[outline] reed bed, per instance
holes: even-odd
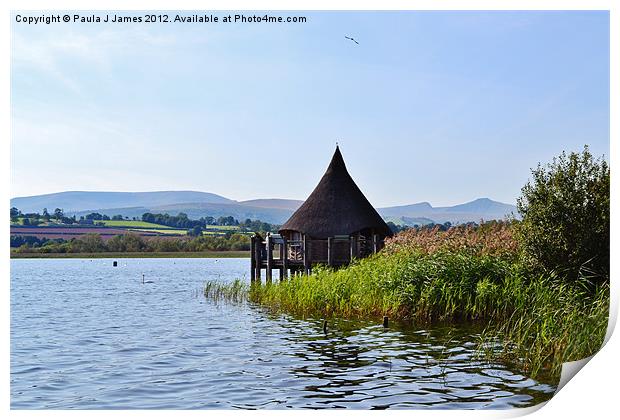
[[[512,222],[489,222],[476,227],[468,225],[459,225],[442,232],[438,226],[431,229],[410,229],[402,232],[386,241],[385,253],[415,250],[425,254],[431,254],[439,251],[464,252],[475,255],[498,256],[514,261],[519,256],[519,244],[514,234]]]
[[[602,344],[607,326],[609,299],[609,285],[594,287],[585,279],[569,284],[553,273],[534,275],[519,262],[518,251],[508,224],[496,224],[478,231],[472,228],[460,227],[441,232],[436,230],[407,232],[390,241],[381,253],[356,262],[340,271],[319,266],[310,276],[296,276],[280,283],[254,284],[247,290],[250,300],[277,311],[284,311],[303,316],[323,317],[372,318],[379,319],[384,316],[417,324],[430,324],[447,321],[481,321],[488,324],[480,345],[487,357],[511,360],[535,377],[542,371],[559,378],[562,362],[580,359],[594,354]],[[503,344],[499,347],[483,345],[497,340]]]
[[[231,283],[224,283],[217,281],[207,281],[204,286],[203,293],[206,298],[218,302],[216,301],[224,300],[230,302],[239,303],[247,301],[249,288],[248,284],[240,279],[236,279]]]

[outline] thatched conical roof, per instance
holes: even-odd
[[[349,235],[363,229],[374,229],[377,234],[386,236],[392,234],[388,226],[359,189],[347,171],[343,158],[337,146],[328,168],[316,188],[302,205],[281,228],[280,231],[297,231],[308,235],[314,238],[325,238],[337,235]]]

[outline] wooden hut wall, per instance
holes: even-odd
[[[332,252],[332,256],[334,264],[341,264],[350,262],[350,240],[349,239],[345,240],[335,240],[332,244],[333,248]]]
[[[328,241],[324,239],[314,239],[309,241],[310,245],[310,251],[312,258],[311,257],[312,262],[327,263],[328,259]]]

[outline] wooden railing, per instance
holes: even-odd
[[[266,268],[266,281],[271,281],[272,269],[280,269],[280,279],[286,278],[289,271],[310,273],[312,266],[318,264],[324,264],[337,267],[348,264],[354,259],[365,257],[376,252],[381,248],[382,244],[376,235],[368,239],[358,236],[336,236],[325,239],[309,239],[305,236],[303,240],[289,240],[279,235],[269,235],[264,239],[257,235],[251,238],[251,280],[260,279],[261,268]]]

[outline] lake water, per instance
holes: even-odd
[[[285,315],[274,315],[254,305],[207,301],[200,291],[206,279],[228,281],[248,276],[249,259],[118,259],[118,268],[108,259],[11,260],[11,409],[156,409],[255,408],[506,408],[528,406],[550,399],[556,385],[537,382],[504,365],[475,361],[475,333],[465,329],[396,327],[384,329],[377,323],[330,320],[328,334],[322,332],[322,320],[303,320]],[[151,283],[142,284],[142,274]]]

